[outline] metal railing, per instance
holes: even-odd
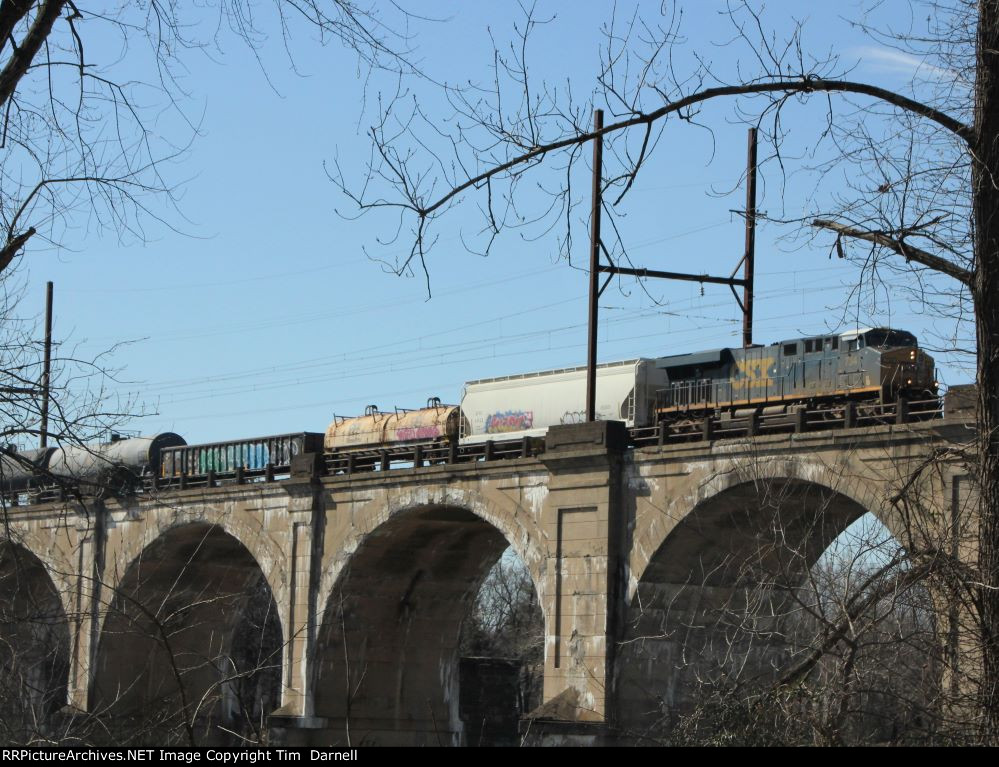
[[[422,468],[428,466],[465,464],[509,459],[534,457],[544,451],[544,439],[536,437],[525,437],[520,439],[488,441],[468,445],[432,443],[409,445],[366,451],[355,451],[327,453],[324,458],[326,476],[363,472],[384,471],[401,468]]]
[[[774,413],[754,412],[741,417],[732,417],[713,414],[697,418],[692,417],[631,430],[632,445],[639,446],[720,439],[782,433],[797,433],[826,430],[847,429],[888,424],[901,424],[943,417],[942,398],[911,400],[904,399],[884,404],[874,403],[848,402],[829,407],[808,409],[802,406],[789,406],[786,412]]]
[[[787,395],[801,396],[801,386],[790,382],[787,376],[772,378],[746,378],[739,382],[735,382],[730,379],[702,379],[673,382],[668,387],[656,391],[656,407],[660,409],[724,405],[743,402],[756,402],[783,401]]]

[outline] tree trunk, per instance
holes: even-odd
[[[983,584],[981,591],[981,626],[983,658],[982,679],[982,736],[987,743],[994,745],[999,741],[999,0],[979,0],[975,110],[976,143],[972,169],[973,212],[975,228],[975,272],[972,290],[976,313],[978,406],[979,416],[979,473],[981,504],[979,543],[979,559]]]

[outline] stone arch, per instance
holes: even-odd
[[[443,506],[466,509],[498,530],[529,570],[541,603],[545,605],[545,562],[550,555],[547,544],[548,540],[537,521],[543,498],[532,498],[531,502],[535,508],[529,510],[506,498],[501,502],[488,498],[479,492],[453,487],[435,487],[420,486],[389,488],[379,493],[376,497],[357,507],[350,507],[349,518],[336,532],[336,539],[333,546],[328,546],[321,577],[318,602],[320,612],[319,621],[340,576],[358,548],[372,532],[396,516],[416,508],[434,506]],[[333,516],[341,513],[331,506],[328,515]]]
[[[110,594],[97,648],[90,693],[90,711],[107,719],[113,741],[134,744],[226,744],[237,734],[252,741],[264,731],[267,715],[278,707],[282,674],[283,639],[282,622],[266,575],[247,546],[220,525],[206,521],[174,522],[139,552]]]
[[[170,508],[168,513],[163,513],[164,503],[156,499],[150,502],[140,501],[140,507],[134,511],[139,520],[117,527],[113,526],[109,536],[104,572],[104,582],[116,586],[127,568],[139,561],[152,544],[175,529],[186,525],[201,524],[215,527],[237,541],[252,557],[264,575],[278,608],[283,635],[287,634],[289,622],[289,591],[288,558],[291,548],[290,540],[276,540],[265,523],[265,513],[256,514],[242,507],[246,499],[231,500],[215,503],[206,498],[203,502],[178,504]],[[147,503],[155,507],[147,510],[141,507]]]
[[[638,585],[645,577],[645,571],[674,531],[687,520],[694,519],[697,509],[734,488],[750,484],[764,492],[769,487],[779,487],[787,483],[797,482],[820,488],[846,502],[851,502],[864,513],[871,512],[897,537],[900,531],[897,518],[884,512],[884,500],[875,483],[869,482],[856,468],[841,464],[833,467],[818,461],[781,458],[768,460],[713,460],[685,467],[687,475],[683,481],[671,488],[649,523],[638,530],[631,550],[628,568],[629,578],[627,597],[630,602],[635,596]]]
[[[69,627],[61,596],[43,562],[28,549],[10,540],[2,540],[0,544],[0,740],[8,745],[34,743],[51,735],[52,715],[66,703],[69,676],[70,654]]]
[[[80,547],[85,545],[84,540],[86,535],[63,520],[53,526],[51,518],[42,520],[31,519],[27,524],[23,519],[13,519],[6,536],[0,536],[0,545],[9,544],[28,553],[38,561],[53,584],[60,600],[61,608],[67,617],[76,613],[75,595],[79,585],[79,561]]]
[[[463,741],[458,700],[458,644],[461,625],[485,575],[509,545],[528,566],[541,605],[543,560],[538,539],[516,518],[527,515],[489,504],[476,494],[449,490],[436,493],[425,490],[396,494],[358,510],[351,535],[345,536],[344,551],[327,570],[336,575],[324,597],[326,601],[317,650],[315,712],[328,721],[327,739],[345,743],[349,731],[351,743],[457,745]]]
[[[791,649],[786,639],[784,619],[789,595],[835,538],[865,513],[881,511],[881,501],[856,479],[844,481],[824,466],[791,460],[756,465],[752,476],[737,470],[693,475],[668,506],[671,520],[653,549],[648,535],[629,588],[624,627],[613,681],[617,715],[635,728],[636,734],[659,738],[668,734],[678,715],[690,711],[712,683],[734,684],[736,680],[764,683],[788,665]]]

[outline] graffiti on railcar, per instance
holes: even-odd
[[[534,416],[533,411],[510,410],[491,414],[486,418],[485,432],[491,434],[505,433],[526,430],[533,427]]]
[[[272,450],[270,445],[264,441],[207,446],[195,450],[191,462],[194,466],[188,468],[188,473],[225,472],[232,471],[240,467],[250,470],[263,470],[270,462],[285,464],[289,462],[285,453],[295,454],[295,445],[276,444],[277,450]],[[292,450],[282,449],[290,446]]]
[[[560,421],[561,424],[577,424],[586,422],[586,412],[583,410],[578,410],[576,411],[567,411],[561,416]]]
[[[445,435],[440,427],[436,425],[424,425],[416,427],[406,427],[395,430],[395,439],[398,441],[404,441],[428,439],[434,439]]]

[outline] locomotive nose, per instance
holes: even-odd
[[[914,395],[918,392],[934,392],[936,388],[933,376],[933,359],[918,347],[905,347],[887,350],[882,353],[882,384],[894,389],[897,394]]]

